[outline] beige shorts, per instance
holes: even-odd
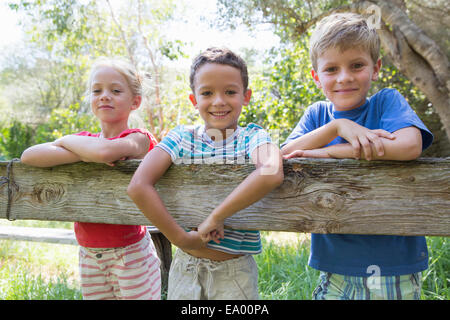
[[[255,300],[259,298],[258,293],[258,272],[256,263],[252,255],[247,255],[237,258],[220,262],[207,259],[197,258],[185,253],[181,249],[177,249],[172,262],[169,274],[168,293],[167,300]]]

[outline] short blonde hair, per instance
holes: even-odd
[[[375,64],[379,57],[380,45],[380,41],[375,29],[369,26],[363,16],[353,13],[337,13],[323,18],[317,25],[310,39],[310,56],[312,64],[314,70],[317,70],[317,60],[324,51],[330,48],[337,48],[343,51],[353,47],[359,47],[367,51]]]

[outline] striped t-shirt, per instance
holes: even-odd
[[[259,126],[254,124],[250,124],[246,127],[239,127],[226,139],[218,141],[213,141],[210,136],[206,133],[204,125],[190,126],[181,125],[170,131],[157,146],[166,151],[171,157],[174,164],[194,164],[211,163],[240,164],[251,163],[250,156],[255,149],[260,146],[272,142],[269,134]],[[206,247],[216,250],[233,254],[256,254],[260,253],[262,249],[260,235],[259,231],[253,230],[248,230],[224,229],[224,239],[221,239],[220,244],[210,241]]]

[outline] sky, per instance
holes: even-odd
[[[7,6],[6,2],[2,1],[0,4],[0,47],[21,41],[22,37],[22,31],[18,23],[19,22],[18,15],[14,12]]]
[[[175,39],[180,39],[188,43],[192,42],[194,46],[185,48],[190,56],[196,55],[200,51],[212,46],[225,46],[237,52],[243,47],[252,48],[259,50],[269,49],[278,42],[278,38],[269,30],[263,30],[261,26],[257,32],[251,34],[244,28],[238,28],[234,31],[219,31],[211,28],[202,18],[214,18],[213,14],[216,10],[216,0],[189,0],[184,17],[189,20],[189,23],[176,22],[166,31]],[[0,31],[0,49],[13,44],[23,42],[23,33],[19,24],[19,15],[15,12],[9,9],[5,1],[0,1]],[[124,1],[122,0],[112,0],[113,5]]]

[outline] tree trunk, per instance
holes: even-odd
[[[362,14],[367,13],[367,8],[375,4],[380,8],[382,24],[380,29],[377,30],[380,37],[381,43],[391,61],[407,78],[425,94],[432,104],[440,119],[447,136],[450,140],[450,80],[449,73],[450,65],[447,57],[436,43],[430,38],[415,24],[408,17],[405,11],[402,10],[389,1],[381,0],[374,0],[372,1],[358,1],[355,5],[358,12]]]

